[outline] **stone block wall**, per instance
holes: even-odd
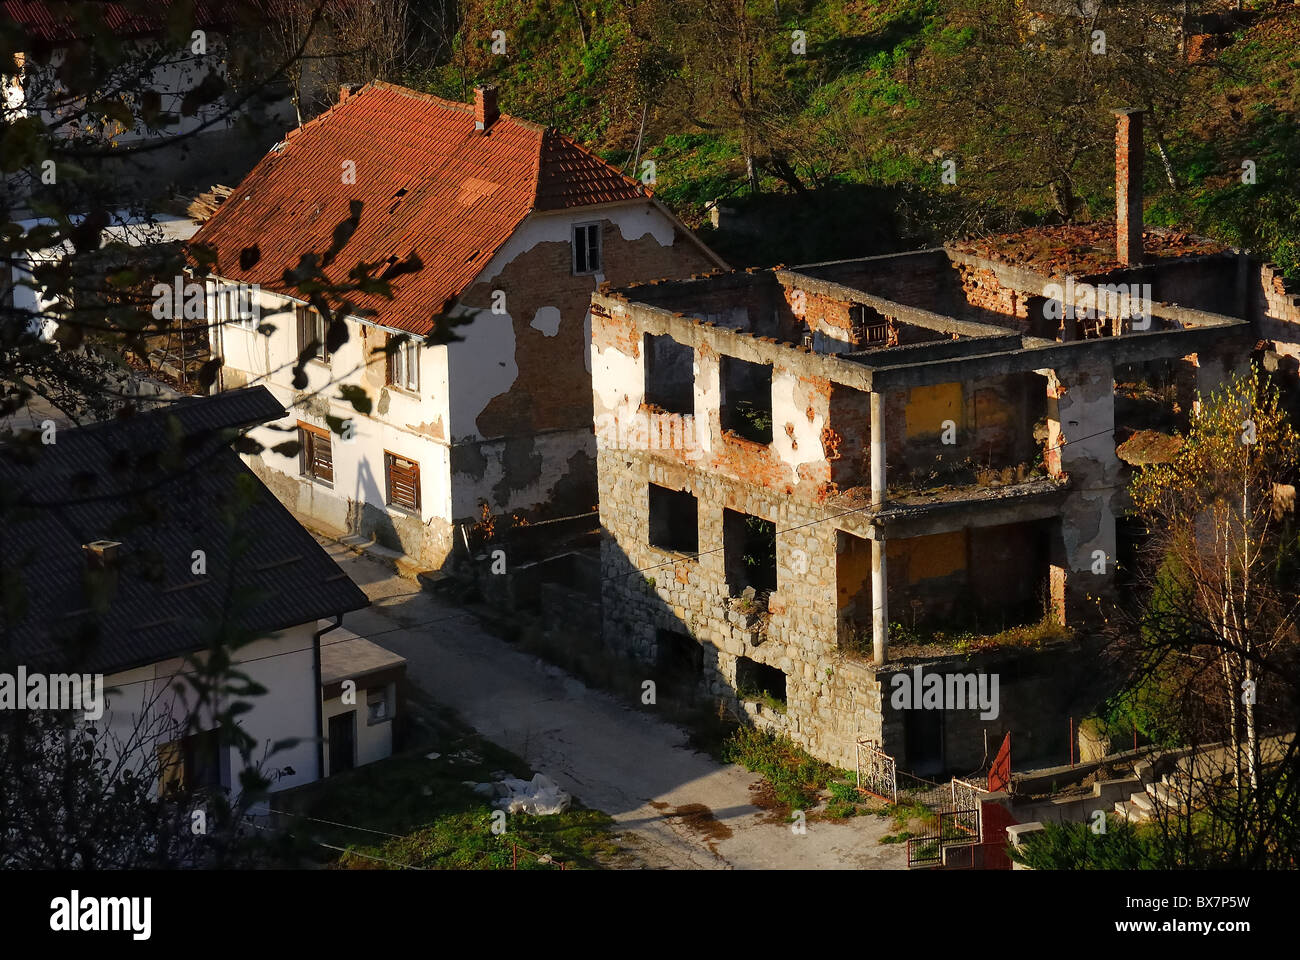
[[[766,728],[786,733],[808,751],[835,763],[851,764],[857,736],[880,736],[879,693],[871,667],[849,661],[839,653],[836,635],[836,564],[834,527],[813,506],[736,480],[669,463],[633,450],[601,450],[598,455],[602,536],[603,630],[607,646],[619,655],[632,657],[652,668],[660,656],[658,630],[685,632],[702,645],[704,667],[698,694],[725,701]],[[731,510],[773,521],[778,529],[791,531],[776,538],[777,584],[765,614],[745,613],[728,601],[734,591],[727,581],[722,511]],[[650,545],[648,489],[650,484],[691,492],[698,502],[698,558],[675,554]],[[755,703],[741,704],[735,693],[737,661],[742,657],[781,671],[786,679],[786,712]]]

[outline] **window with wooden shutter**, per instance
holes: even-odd
[[[301,446],[300,455],[300,474],[327,484],[333,484],[332,440],[328,431],[299,421],[298,429]]]
[[[300,354],[314,343],[315,347],[314,356],[326,363],[329,359],[329,354],[325,342],[325,319],[312,306],[298,304],[295,308],[298,336],[298,348]]]
[[[419,466],[416,462],[385,451],[385,460],[388,496],[389,504],[415,511],[420,510],[420,495]]]

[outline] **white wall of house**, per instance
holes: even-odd
[[[273,638],[257,640],[237,652],[238,669],[268,690],[266,694],[249,698],[252,708],[239,719],[240,727],[258,743],[250,758],[272,781],[272,792],[317,780],[315,697],[319,695],[314,672],[313,636],[319,625],[314,622],[289,628]],[[178,690],[176,674],[187,669],[183,658],[176,658],[114,674],[103,680],[107,704],[101,726],[107,724],[113,758],[122,758],[123,765],[138,769],[147,753],[171,739],[192,708],[194,695],[181,678]],[[231,747],[222,759],[223,784],[237,788],[243,762],[236,748]],[[297,745],[267,755],[271,743],[293,737],[303,738]],[[210,718],[201,718],[201,728],[210,730],[214,725]],[[143,742],[133,731],[146,733]]]
[[[366,681],[364,677],[357,680],[356,703],[345,704],[340,696],[323,701],[324,729],[328,731],[330,718],[355,710],[355,766],[361,766],[391,756],[393,747],[393,726],[396,709],[396,695],[395,684],[383,684],[388,706],[386,719],[372,722],[369,718],[368,699],[371,688],[365,686]],[[325,770],[330,770],[330,742],[325,743]]]
[[[436,435],[448,422],[446,347],[422,345],[419,351],[419,394],[384,385],[384,358],[381,352],[387,331],[349,320],[349,339],[326,363],[311,359],[304,368],[309,382],[303,391],[293,387],[293,370],[299,351],[294,299],[258,290],[261,317],[257,324],[230,319],[210,326],[213,353],[224,358],[225,367],[243,374],[247,382],[265,384],[290,413],[283,419],[253,430],[251,435],[267,449],[260,456],[264,465],[298,482],[290,508],[341,529],[348,528],[349,504],[360,501],[390,512],[393,516],[412,517],[415,512],[387,504],[384,467],[385,450],[420,464],[420,521],[451,520],[448,442]],[[332,486],[301,476],[299,457],[276,454],[269,448],[295,438],[298,420],[327,429],[326,413],[353,424],[352,440],[331,435],[334,473]],[[358,413],[340,394],[341,385],[364,386],[373,403],[369,414]],[[219,316],[214,286],[208,297],[208,317]],[[238,385],[228,373],[226,387]]]
[[[260,458],[267,467],[296,481],[294,490],[270,484],[292,510],[339,530],[356,530],[357,503],[364,503],[400,518],[411,513],[387,504],[383,452],[412,459],[421,465],[421,522],[448,524],[479,515],[480,499],[491,503],[495,512],[526,509],[548,501],[556,484],[572,470],[575,456],[595,457],[595,445],[590,423],[536,433],[529,455],[542,457],[537,477],[525,484],[501,483],[508,469],[502,458],[507,438],[482,436],[477,420],[492,401],[513,389],[523,364],[553,363],[555,378],[586,377],[592,368],[586,348],[574,352],[572,370],[547,359],[517,354],[516,321],[553,337],[561,324],[583,323],[589,341],[589,292],[605,280],[604,272],[572,277],[566,259],[565,275],[545,278],[545,288],[565,289],[564,311],[527,297],[530,316],[515,316],[521,297],[499,314],[487,308],[458,306],[455,315],[472,321],[454,327],[460,341],[421,348],[419,396],[384,387],[382,356],[369,376],[363,376],[362,324],[350,321],[351,337],[326,366],[315,361],[307,363],[308,389],[300,392],[292,387],[292,369],[298,355],[297,328],[289,298],[261,291],[262,325],[276,328],[268,335],[232,320],[213,327],[212,350],[225,361],[224,388],[264,382],[292,413],[276,426],[293,428],[297,419],[324,427],[324,412],[355,423],[352,442],[333,437],[334,481],[332,487],[300,477],[299,459],[266,452]],[[629,243],[650,236],[664,249],[682,241],[672,220],[648,202],[529,216],[487,264],[471,286],[481,296],[510,265],[542,244],[559,244],[570,250],[574,224],[605,220],[606,248],[615,233]],[[478,475],[451,472],[452,443],[476,443],[486,464]],[[339,384],[364,386],[375,405],[370,415],[356,414],[348,403],[339,399]],[[294,437],[295,433],[267,426],[252,433],[267,449]],[[364,351],[383,346],[383,331],[369,325]],[[511,282],[516,290],[528,286],[528,275],[516,273]],[[209,317],[217,316],[215,299],[209,296]]]

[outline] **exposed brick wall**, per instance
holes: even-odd
[[[982,309],[1020,321],[1015,326],[1027,333],[1030,323],[1029,305],[1030,295],[1003,285],[993,270],[958,262],[956,266],[961,279],[961,283],[967,302]]]
[[[1260,335],[1272,341],[1277,352],[1294,357],[1300,357],[1300,295],[1288,290],[1279,269],[1274,264],[1264,264],[1259,268],[1253,300],[1256,306],[1252,319]]]
[[[513,321],[515,337],[515,361],[520,373],[509,391],[493,399],[478,416],[478,433],[487,438],[553,429],[590,428],[592,420],[590,379],[585,370],[588,347],[585,319],[596,284],[594,276],[573,276],[571,244],[564,242],[540,243],[515,258],[491,282],[476,284],[461,300],[466,306],[490,309],[494,289],[506,291],[506,307]],[[650,233],[632,241],[624,240],[618,226],[608,220],[602,222],[602,258],[605,278],[615,286],[657,277],[685,277],[712,269],[713,265],[695,245],[680,237],[669,247],[661,246]],[[556,335],[550,336],[531,326],[538,309],[548,306],[559,308],[561,319]]]

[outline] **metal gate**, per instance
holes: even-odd
[[[969,782],[954,777],[951,782],[951,806],[957,827],[968,835],[973,836],[976,842],[982,842],[981,807],[980,796],[987,791]]]
[[[858,739],[857,744],[857,785],[859,789],[892,803],[897,803],[897,780],[895,760],[881,749],[877,741],[870,739]]]
[[[937,785],[929,791],[927,805],[932,805],[935,815],[923,823],[919,832],[907,839],[908,867],[974,866],[975,849],[981,842],[981,812],[980,795],[986,791],[966,781],[952,777],[944,800]],[[956,861],[952,856],[945,858],[945,851],[953,848],[970,848],[969,855]]]

